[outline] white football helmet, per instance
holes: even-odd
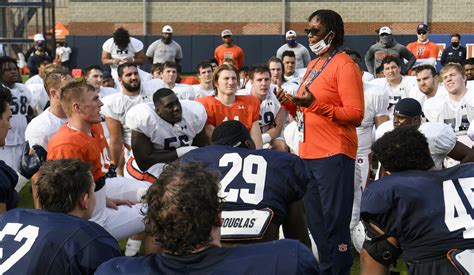
[[[354,245],[354,247],[359,253],[362,248],[363,244],[366,238],[366,233],[365,228],[362,222],[360,220],[359,223],[352,229],[351,234],[351,238]]]

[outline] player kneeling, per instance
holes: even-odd
[[[177,273],[200,274],[257,274],[261,273],[270,274],[318,274],[318,268],[315,260],[308,248],[296,241],[284,240],[252,245],[228,248],[221,247],[221,240],[220,228],[222,224],[221,210],[223,206],[223,198],[219,197],[219,178],[196,163],[166,165],[158,180],[160,184],[155,184],[150,187],[145,197],[148,206],[145,222],[148,233],[152,235],[159,246],[163,249],[164,253],[134,258],[117,258],[101,265],[96,274],[142,274],[146,273],[165,274]]]
[[[361,274],[386,274],[391,263],[395,262],[400,253],[408,266],[409,274],[459,274],[459,270],[465,269],[472,274],[473,269],[474,229],[473,222],[469,213],[472,212],[472,194],[474,187],[474,164],[465,164],[442,170],[433,170],[434,164],[425,136],[415,127],[399,127],[381,137],[372,148],[376,157],[391,175],[382,178],[367,187],[362,196],[361,217],[366,224],[367,234],[361,253]]]
[[[0,273],[5,274],[93,274],[97,267],[102,263],[121,254],[116,240],[99,225],[94,222],[87,221],[91,216],[96,204],[96,200],[94,191],[95,185],[89,165],[78,160],[57,160],[43,163],[39,173],[39,178],[37,182],[38,197],[42,210],[28,209],[14,209],[7,212],[0,218],[0,241],[2,262],[0,266]]]

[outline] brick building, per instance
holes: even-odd
[[[160,0],[140,0],[114,0],[98,2],[94,0],[57,0],[56,21],[64,23],[73,35],[109,35],[119,26],[124,26],[134,35],[144,35],[143,18],[146,17],[146,32],[150,35],[160,34],[162,26],[166,24],[172,24],[176,35],[207,34],[218,34],[223,28],[229,28],[236,34],[282,34],[282,22],[284,17],[285,30],[293,29],[301,34],[306,25],[306,17],[312,12],[318,9],[332,9],[338,11],[342,16],[345,22],[345,29],[347,34],[374,34],[375,29],[383,25],[387,25],[391,27],[395,34],[413,34],[417,23],[423,22],[426,15],[433,33],[474,33],[474,6],[471,0],[392,0],[341,1],[337,0],[318,1],[286,0],[286,2],[270,0],[227,1],[223,0],[191,1],[174,0],[173,2]]]

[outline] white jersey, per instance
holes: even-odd
[[[371,81],[375,79],[373,75],[370,73],[366,71],[363,71],[362,80],[363,82],[367,82]]]
[[[204,107],[200,103],[193,101],[184,100],[180,101],[182,108],[182,120],[172,125],[160,117],[156,112],[153,103],[146,103],[140,104],[134,107],[127,113],[126,122],[127,126],[134,131],[140,132],[149,138],[155,149],[162,150],[172,150],[184,146],[188,146],[192,145],[193,140],[196,135],[202,131],[207,120],[207,115]],[[157,163],[149,167],[146,172],[157,178],[161,172],[165,163]],[[134,170],[140,171],[135,159],[129,159],[127,162],[131,161],[131,165]],[[133,155],[133,148],[132,153],[131,158]]]
[[[40,145],[46,150],[50,139],[59,129],[63,124],[67,122],[67,118],[62,118],[58,117],[50,112],[50,108],[47,108],[45,111],[33,119],[28,125],[26,129],[25,135],[25,139],[29,142],[30,146],[36,145]]]
[[[469,127],[474,114],[474,92],[468,90],[463,99],[459,102],[455,102],[451,100],[448,93],[442,97],[434,97],[427,100],[423,107],[423,111],[427,119],[432,122],[441,122],[450,125],[458,135],[465,134]]]
[[[164,82],[160,79],[150,79],[150,80],[142,82],[141,83],[141,88],[145,93],[153,95],[156,91],[160,89],[165,87],[165,86]]]
[[[295,83],[291,82],[284,82],[281,86],[282,89],[287,93],[294,95],[296,95],[298,91],[299,87],[299,85]],[[273,91],[272,89],[271,91]]]
[[[388,110],[389,101],[387,92],[385,91],[383,87],[364,82],[364,103],[365,107],[364,112],[364,117],[362,121],[360,126],[356,128],[357,132],[358,140],[358,148],[357,155],[369,155],[373,141],[373,136],[374,118],[385,115],[389,115]]]
[[[299,70],[300,69],[296,70],[294,74],[290,76],[287,76],[283,75],[285,82],[288,82],[293,83],[299,86],[302,82],[302,80],[304,76],[304,72],[299,71]],[[306,70],[305,68],[304,70]]]
[[[466,82],[466,86],[467,90],[469,90],[473,91],[474,89],[474,80],[470,80]]]
[[[135,54],[143,50],[144,46],[142,42],[136,38],[130,37],[130,42],[125,49],[121,50],[118,47],[114,42],[112,37],[104,42],[102,49],[103,51],[111,54],[111,58],[124,60],[126,58],[135,56]],[[118,78],[117,70],[118,66],[117,64],[110,65],[113,78],[117,80]]]
[[[277,85],[271,84],[264,100],[260,100],[259,126],[262,132],[263,133],[267,132],[275,121],[278,112],[281,106],[273,91]],[[235,95],[251,95],[251,88],[242,89],[237,91]]]
[[[191,85],[176,83],[174,87],[170,90],[173,90],[177,97],[181,100],[194,100],[196,97],[196,95]]]
[[[99,92],[100,99],[101,98],[106,97],[106,96],[117,93],[118,91],[116,89],[109,87],[102,87],[101,85]]]
[[[33,100],[32,101],[32,106],[34,110],[35,110],[37,114],[41,114],[49,101],[49,97],[43,83],[39,84],[39,83],[36,84],[32,84],[26,85],[30,91],[32,95]]]
[[[192,85],[192,87],[194,91],[196,98],[204,97],[206,96],[215,95],[215,91],[213,88],[209,90],[204,89],[200,84],[195,84],[197,85]]]
[[[44,84],[44,82],[42,78],[38,75],[37,75],[30,77],[25,83],[25,85],[30,86],[28,85],[35,84]]]
[[[129,96],[122,93],[123,92],[113,94],[103,98],[102,100],[104,104],[101,109],[101,113],[106,117],[109,117],[118,121],[122,124],[123,128],[123,142],[128,145],[132,144],[131,143],[131,133],[130,129],[126,126],[125,122],[126,114],[132,107],[140,103],[152,101],[153,94],[142,91],[138,95],[134,96]]]
[[[369,83],[381,86],[388,92],[389,98],[389,114],[391,119],[393,119],[393,115],[394,107],[398,102],[401,99],[409,97],[409,91],[415,86],[417,86],[416,77],[412,76],[402,76],[402,80],[400,84],[395,87],[390,86],[386,78],[378,78],[371,81]]]
[[[69,61],[70,57],[72,51],[70,47],[65,47],[61,46],[57,48],[56,49],[56,55],[60,56],[61,60],[61,62],[64,62]]]
[[[12,96],[12,100],[10,104],[11,109],[12,113],[12,117],[10,121],[11,127],[6,138],[6,146],[14,146],[22,144],[25,142],[25,132],[27,124],[27,120],[28,108],[32,107],[33,97],[26,85],[18,83],[15,83],[12,89],[10,89]]]
[[[182,146],[192,145],[193,140],[196,135],[202,131],[207,120],[207,115],[204,106],[198,102],[183,100],[180,101],[182,108],[182,120],[173,125],[163,119],[156,113],[154,104],[150,102],[146,103],[142,103],[135,106],[128,111],[126,117],[126,124],[129,129],[139,132],[149,137],[155,149],[169,150],[178,148]]]
[[[409,92],[409,97],[414,99],[418,101],[421,105],[423,108],[423,106],[427,99],[428,100],[427,96],[422,92],[419,89],[418,85],[417,85],[413,87],[412,88]],[[444,89],[444,85],[442,84],[438,84],[438,86],[437,91],[434,97],[443,97],[446,95],[447,91]]]
[[[436,169],[440,170],[443,166],[443,162],[446,157],[453,149],[457,141],[457,137],[451,127],[443,123],[431,122],[425,122],[427,123],[422,123],[418,130],[426,137],[429,147],[432,159],[433,159]],[[380,125],[376,131],[376,137],[377,139],[387,132],[394,130],[392,119]]]

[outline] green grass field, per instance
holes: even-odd
[[[20,193],[20,198],[19,207],[22,208],[34,208],[31,191],[31,184],[29,181],[23,188]],[[360,268],[359,255],[354,249],[352,252],[354,259],[354,263],[351,272],[351,274],[356,275],[360,273]],[[406,275],[408,274],[406,270],[405,265],[400,259],[397,265],[398,269],[392,268],[393,271],[400,271],[402,275]],[[124,251],[126,240],[124,240],[119,242],[120,248],[121,246],[122,251]]]

